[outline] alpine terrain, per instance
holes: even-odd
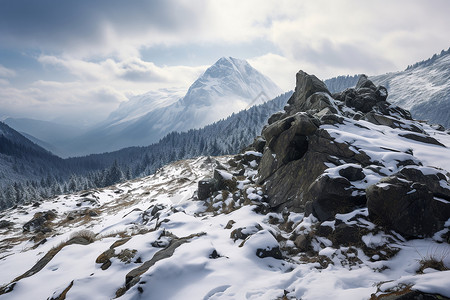
[[[135,97],[124,103],[104,121],[66,146],[66,155],[75,156],[114,151],[123,148],[133,146],[146,146],[156,142],[170,132],[201,128],[207,125],[225,118],[234,113],[274,98],[282,93],[281,89],[267,77],[260,73],[244,60],[228,57],[223,57],[205,71],[190,87],[183,98],[179,90],[165,90],[149,93]]]
[[[5,210],[0,213],[0,299],[311,299],[450,299],[450,149],[450,132],[443,127],[412,119],[410,112],[389,102],[387,88],[376,85],[365,76],[360,76],[355,87],[332,95],[322,81],[300,70],[296,76],[296,88],[283,111],[273,114],[259,136],[239,154],[215,157],[203,156],[166,165],[150,176],[99,189],[91,189]],[[222,63],[237,66],[226,58]],[[188,107],[186,95],[183,102]]]

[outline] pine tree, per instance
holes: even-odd
[[[119,182],[124,179],[123,173],[120,168],[116,159],[113,164],[109,170],[107,171],[104,182],[104,185],[107,186],[113,185]]]

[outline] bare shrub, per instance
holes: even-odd
[[[75,239],[73,238],[80,237],[86,239],[90,243],[94,242],[96,239],[96,234],[93,232],[89,230],[85,229],[78,231],[71,234],[70,239]]]

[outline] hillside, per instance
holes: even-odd
[[[370,79],[376,84],[385,86],[390,94],[390,102],[409,110],[414,118],[429,121],[436,124],[440,124],[447,128],[450,127],[450,49],[449,49],[433,56],[426,60],[419,62],[407,67],[404,71],[388,73],[383,75],[370,76]],[[328,79],[324,81],[331,93],[336,93],[355,86],[358,79],[358,75],[350,76],[346,75]]]
[[[284,110],[271,116],[260,137],[239,155],[216,157],[203,157],[171,163],[148,177],[105,188],[64,195],[35,204],[7,210],[0,216],[2,256],[0,260],[1,276],[0,299],[112,299],[355,299],[448,299],[450,295],[450,179],[450,134],[444,128],[413,119],[408,111],[389,103],[387,89],[376,85],[362,75],[355,88],[332,96],[325,85],[314,76],[300,71],[297,75],[296,88]]]
[[[65,165],[64,161],[31,141],[4,123],[0,122],[0,187],[4,187],[8,184],[22,181],[39,179],[49,174],[56,176],[62,176],[62,170]]]
[[[394,103],[409,110],[415,118],[423,120],[428,120],[433,123],[442,125],[448,129],[450,126],[450,48],[446,51],[442,51],[440,55],[435,55],[428,60],[413,65],[403,71],[370,77],[375,83],[386,86]]]

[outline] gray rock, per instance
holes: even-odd
[[[23,230],[25,231],[34,232],[41,232],[45,233],[50,231],[47,225],[47,222],[52,220],[56,217],[55,213],[49,210],[50,211],[36,213],[32,219],[24,224],[23,226]]]
[[[361,180],[366,177],[365,176],[365,175],[362,168],[363,167],[350,165],[343,169],[339,170],[339,175],[343,176],[344,177],[348,180],[351,181],[357,181]]]
[[[204,200],[211,196],[213,192],[217,191],[217,181],[213,178],[204,178],[198,182],[198,189],[197,196],[199,200]]]
[[[11,222],[6,220],[0,220],[0,229],[7,228],[13,225],[14,223]]]
[[[407,237],[421,237],[430,236],[435,232],[442,229],[445,222],[450,217],[450,205],[447,201],[443,202],[435,199],[432,191],[424,184],[411,182],[396,176],[383,178],[379,183],[370,186],[366,189],[367,201],[367,205],[369,212],[369,216],[373,219],[378,220],[381,224],[394,230]]]
[[[279,246],[268,249],[261,249],[259,247],[256,251],[256,255],[261,258],[270,257],[272,257],[276,259],[282,259],[282,254],[280,250]]]
[[[331,236],[331,242],[332,240],[334,246],[338,248],[339,248],[340,245],[347,246],[353,246],[357,245],[361,243],[361,238],[360,229],[356,226],[351,226],[344,223],[341,223],[335,227],[335,229],[332,235]]]
[[[263,229],[261,226],[262,225],[257,224],[256,226],[250,227],[245,227],[234,229],[230,234],[230,238],[234,241],[240,240],[244,240],[251,235]]]
[[[375,92],[376,96],[378,101],[386,101],[388,94],[388,93],[387,89],[383,86],[378,86]]]
[[[266,147],[258,169],[259,183],[266,183],[266,192],[269,197],[269,203],[271,207],[280,210],[285,207],[297,211],[303,212],[307,201],[311,200],[315,197],[305,197],[310,186],[319,175],[327,168],[326,162],[336,162],[331,160],[332,157],[337,157],[349,163],[353,163],[365,166],[372,164],[370,158],[362,150],[357,153],[350,150],[348,144],[335,142],[330,136],[326,130],[320,128],[313,134],[307,137],[307,147],[306,151],[300,159],[287,162],[283,158],[288,157],[282,155],[287,147],[284,141],[274,145],[274,150]]]
[[[259,136],[257,137],[256,137],[252,145],[256,152],[258,152],[263,153],[265,145],[266,145],[266,141],[263,137]]]
[[[409,139],[417,141],[424,143],[432,144],[444,147],[447,147],[432,137],[424,135],[413,134],[411,133],[407,133],[405,134],[400,134],[399,136]]]
[[[299,113],[276,122],[266,128],[263,132],[264,137],[268,142],[259,167],[259,171],[260,181],[263,181],[282,166],[294,161],[301,159],[308,149],[308,136],[312,135],[318,128],[318,120],[311,117],[303,113]]]
[[[214,178],[217,184],[217,190],[227,190],[232,192],[236,190],[237,186],[237,181],[235,177],[231,174],[224,170],[220,170],[216,168],[214,171]]]
[[[280,112],[277,112],[273,114],[269,117],[268,122],[269,125],[277,121],[278,121],[283,118],[286,117],[285,114],[286,113],[282,111],[278,111]]]
[[[312,110],[317,112],[323,110],[323,109],[327,109],[332,113],[336,113],[338,112],[336,108],[331,104],[328,93],[322,92],[316,92],[306,99],[304,106],[305,110]]]
[[[357,207],[364,205],[366,200],[364,196],[354,196],[352,195],[356,188],[350,183],[348,179],[341,177],[337,177],[333,178],[327,175],[320,177],[311,185],[305,198],[305,199],[312,200],[313,215],[317,217],[321,221],[330,220],[338,213],[347,213],[352,211]]]
[[[373,90],[376,90],[376,86],[368,79],[367,75],[363,74],[359,76],[359,78],[355,88],[358,89],[365,88],[369,88]]]
[[[431,191],[435,197],[439,197],[450,201],[450,190],[445,188],[441,185],[441,181],[447,182],[446,176],[439,170],[435,168],[435,174],[429,174],[425,175],[419,168],[415,167],[409,167],[409,166],[402,169],[397,175],[402,177],[408,180],[408,181],[417,182],[421,183],[427,186]]]
[[[306,252],[310,250],[311,250],[311,237],[308,235],[300,234],[302,235],[297,236],[294,241],[295,246],[302,252]]]

